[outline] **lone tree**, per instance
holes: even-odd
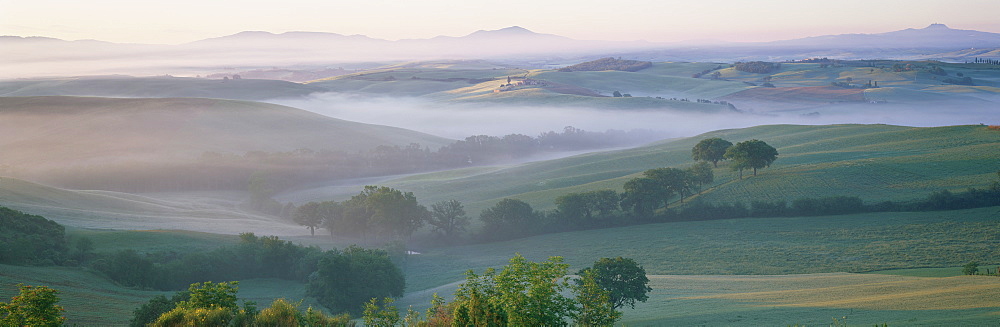
[[[978,262],[974,261],[971,261],[963,266],[963,274],[968,275],[974,275],[978,273],[979,271],[978,266],[979,266]]]
[[[724,157],[732,161],[732,166],[733,170],[739,170],[740,179],[742,179],[742,173],[743,169],[752,169],[755,177],[758,169],[768,167],[775,161],[778,154],[777,150],[764,142],[759,140],[754,139],[748,141],[740,142],[728,149],[725,153]]]
[[[647,293],[652,290],[648,285],[649,281],[644,268],[640,266],[633,260],[629,258],[619,257],[615,258],[602,258],[595,262],[593,266],[579,271],[578,275],[585,276],[591,274],[599,286],[609,292],[609,301],[615,311],[626,304],[633,308],[636,302],[645,302],[648,298]]]
[[[443,201],[433,204],[431,208],[430,220],[427,222],[432,226],[434,231],[449,240],[453,240],[461,233],[465,231],[470,222],[468,218],[461,202],[457,200],[452,200],[448,201]]]
[[[293,221],[308,228],[310,230],[311,236],[315,236],[315,229],[321,226],[323,222],[323,218],[320,212],[321,204],[317,202],[309,202],[297,208],[293,216]]]
[[[692,156],[695,161],[707,161],[712,162],[714,167],[717,167],[718,161],[725,160],[724,156],[728,148],[730,148],[733,144],[726,140],[719,138],[711,138],[702,140],[692,148]]]

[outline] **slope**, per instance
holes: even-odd
[[[297,149],[356,151],[369,150],[381,145],[402,145],[417,143],[434,148],[447,143],[445,139],[404,129],[339,120],[290,107],[245,101],[186,98],[128,99],[80,97],[0,97],[0,149],[4,154],[1,164],[18,167],[59,166],[66,163],[85,164],[133,160],[164,162],[190,160],[208,152],[224,152],[241,154],[248,151],[291,151]]]
[[[302,97],[315,92],[325,92],[325,88],[296,83],[274,80],[246,79],[213,79],[170,77],[95,76],[91,77],[40,79],[24,79],[0,81],[0,96],[8,97],[19,96],[80,96],[161,98],[184,97],[212,98],[242,100],[262,100],[280,98]]]
[[[701,138],[720,137],[735,142],[759,138],[777,148],[779,155],[772,167],[760,171],[758,176],[737,180],[737,175],[722,163],[715,171],[715,185],[707,186],[700,198],[711,202],[724,202],[760,200],[792,200],[803,197],[818,197],[855,194],[867,201],[906,200],[917,198],[942,189],[956,190],[988,186],[994,178],[1000,153],[1000,133],[985,126],[960,126],[925,128],[883,125],[769,125],[742,129],[724,130],[632,149],[590,154],[555,160],[505,167],[493,171],[473,170],[415,175],[384,184],[414,192],[425,203],[451,199],[463,201],[472,215],[504,198],[517,198],[528,202],[537,209],[552,209],[554,198],[566,193],[608,188],[620,191],[622,183],[648,169],[660,167],[685,167],[692,164],[690,150]]]
[[[83,228],[139,230],[159,229],[184,230],[228,234],[247,232],[269,235],[301,235],[306,231],[296,224],[273,216],[264,215],[254,211],[244,210],[239,205],[247,196],[236,192],[212,192],[166,193],[139,195],[118,192],[71,190],[42,185],[18,179],[3,177],[0,181],[0,205],[22,211],[43,216],[66,226]]]

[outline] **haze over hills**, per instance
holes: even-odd
[[[5,149],[0,164],[15,170],[32,170],[57,167],[114,165],[129,162],[179,163],[195,161],[206,152],[242,154],[249,151],[284,152],[307,148],[314,150],[367,151],[381,145],[404,145],[416,143],[434,148],[449,143],[447,139],[398,128],[344,121],[285,106],[253,102],[190,98],[123,99],[84,97],[1,97],[0,102],[0,148]]]
[[[935,23],[923,28],[917,29],[911,28],[892,32],[868,34],[849,34],[820,36],[789,40],[769,42],[765,44],[773,46],[788,46],[809,47],[825,49],[848,48],[908,48],[912,49],[929,48],[948,48],[952,49],[965,48],[995,48],[1000,47],[1000,34],[970,30],[953,29],[944,24]]]
[[[279,66],[326,65],[349,62],[370,61],[398,61],[444,59],[483,59],[506,60],[523,65],[544,65],[547,61],[617,55],[647,60],[726,61],[761,59],[800,59],[818,56],[845,59],[931,59],[966,60],[1000,47],[1000,34],[967,30],[951,29],[942,24],[934,24],[926,28],[873,34],[833,35],[764,43],[718,43],[710,46],[680,43],[660,43],[636,41],[582,41],[555,35],[538,33],[516,26],[490,31],[482,30],[459,37],[440,36],[428,39],[382,40],[360,35],[347,36],[334,33],[312,32],[290,32],[278,34],[259,31],[252,31],[176,45],[122,44],[90,40],[68,41],[49,38],[8,36],[0,37],[3,78],[117,73],[194,75],[209,68],[234,67],[258,68]],[[954,52],[970,48],[978,48],[971,52]],[[85,62],[87,68],[77,67]]]

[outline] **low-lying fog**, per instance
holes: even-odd
[[[658,139],[692,136],[720,129],[739,128],[770,124],[803,124],[812,125],[854,123],[863,124],[885,124],[922,127],[975,124],[996,124],[1000,113],[1000,107],[997,103],[957,104],[896,104],[890,103],[832,104],[791,111],[762,111],[767,106],[755,105],[756,111],[709,114],[693,112],[666,111],[662,109],[630,110],[570,107],[476,105],[472,104],[442,104],[419,98],[381,97],[366,95],[323,93],[297,99],[277,99],[268,102],[299,108],[339,119],[404,128],[459,140],[472,135],[484,135],[500,136],[517,133],[533,136],[549,131],[562,131],[564,127],[570,126],[589,131],[600,132],[610,129],[627,131],[637,129],[653,131]]]

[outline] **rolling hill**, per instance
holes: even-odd
[[[131,160],[149,160],[167,162],[197,159],[206,152],[214,152],[242,154],[249,151],[290,151],[302,148],[317,150],[366,151],[381,145],[403,145],[417,143],[434,148],[449,143],[446,139],[398,128],[344,121],[289,107],[253,102],[191,98],[129,99],[84,97],[0,97],[0,149],[5,153],[2,164],[20,168],[89,164]]]
[[[712,202],[793,200],[798,198],[855,195],[867,201],[906,200],[919,198],[940,190],[960,191],[970,187],[985,187],[994,181],[1000,155],[1000,132],[981,126],[957,126],[928,128],[882,125],[773,125],[712,132],[694,137],[672,140],[627,150],[595,153],[554,160],[498,168],[490,170],[476,169],[416,175],[382,183],[390,186],[413,192],[424,204],[453,199],[461,200],[472,215],[504,198],[517,198],[527,202],[537,209],[552,209],[555,198],[562,194],[606,188],[620,190],[622,183],[648,169],[660,167],[685,167],[692,164],[690,148],[702,138],[719,137],[735,142],[758,138],[777,148],[779,156],[771,167],[760,171],[758,176],[737,180],[736,174],[722,163],[715,171],[715,184],[706,188],[699,198]]]
[[[253,232],[266,235],[301,235],[306,231],[290,221],[244,209],[240,204],[248,196],[238,192],[210,192],[166,193],[139,195],[119,192],[84,190],[68,190],[7,177],[0,177],[0,205],[22,211],[43,216],[64,225],[77,228],[132,230],[183,230],[222,234],[236,234],[246,232]]]

